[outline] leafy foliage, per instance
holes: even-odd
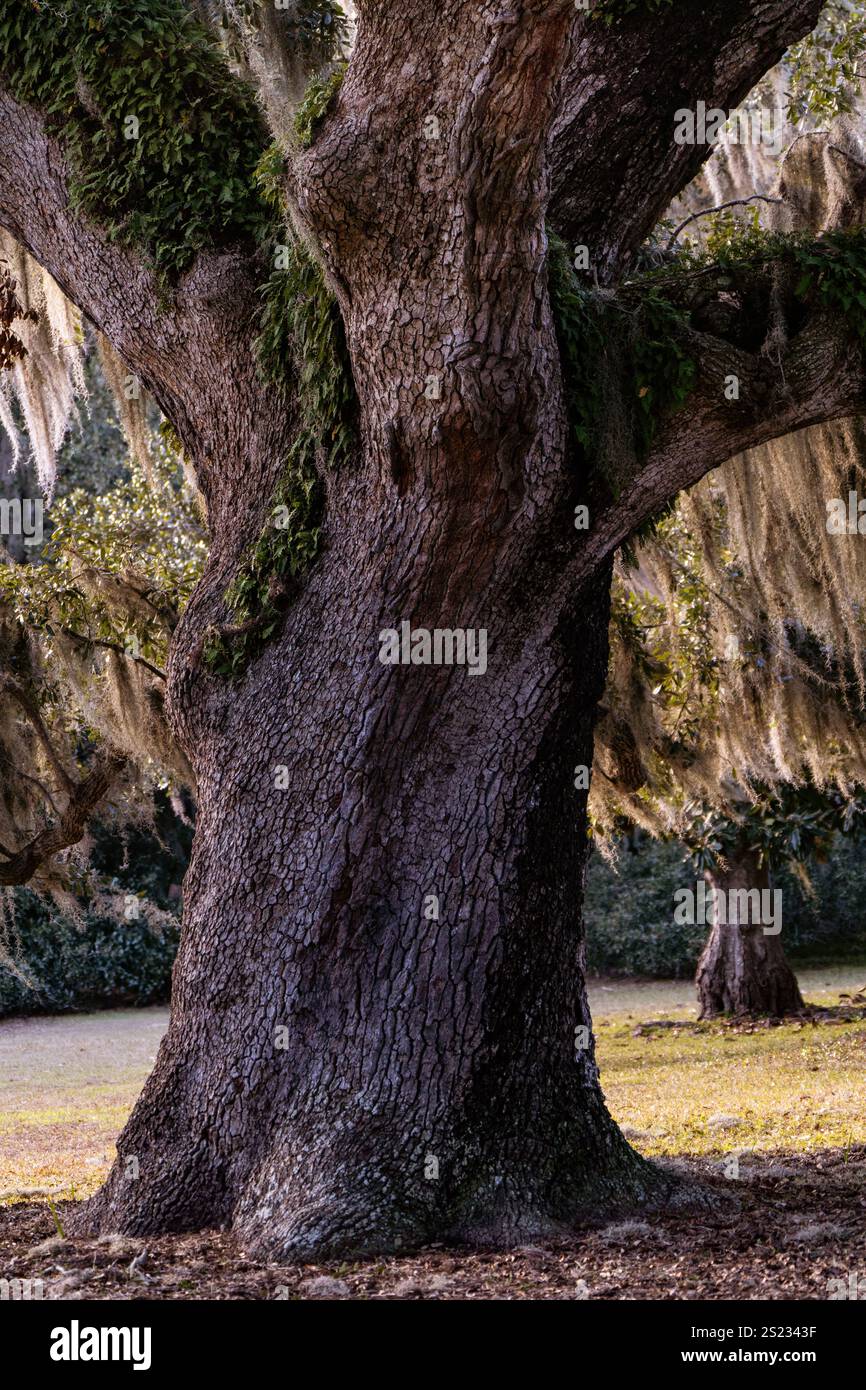
[[[595,852],[590,857],[583,914],[586,926],[588,971],[606,975],[633,975],[663,979],[691,977],[706,940],[707,928],[699,923],[688,925],[673,921],[674,891],[695,883],[696,867],[679,843],[649,839],[639,831],[619,841],[614,865]],[[808,863],[808,884],[804,882],[798,866],[779,861],[772,883],[784,893],[784,935],[787,954],[801,960],[834,961],[853,956],[862,961],[866,955],[862,907],[866,883],[861,837],[842,834],[827,840],[825,855]]]
[[[164,796],[157,794],[153,828],[144,830],[126,826],[119,834],[96,824],[93,835],[91,891],[77,896],[74,916],[27,888],[8,892],[0,907],[0,1016],[124,1006],[141,1006],[165,1001],[169,997],[172,966],[179,939],[179,886],[191,849],[192,827],[177,820]]]
[[[144,917],[132,922],[98,913],[86,915],[83,929],[32,893],[19,894],[13,955],[0,957],[0,1017],[22,1014],[51,1013],[147,1005],[164,1002],[169,997],[172,967],[179,937],[178,924],[169,922],[157,932]]]
[[[302,51],[309,62],[325,63],[330,60],[340,48],[346,37],[347,29],[347,18],[341,6],[332,0],[300,0],[293,10],[286,13],[285,22],[289,29],[292,46]]]
[[[602,407],[599,366],[604,350],[604,337],[597,303],[581,283],[571,264],[567,245],[552,231],[549,236],[548,279],[551,304],[557,336],[571,434],[579,454],[583,456],[590,454]]]
[[[301,148],[309,148],[312,144],[319,128],[332,107],[342,85],[347,68],[345,64],[339,64],[328,77],[315,76],[308,85],[303,100],[296,113],[294,124],[295,133]]]
[[[272,216],[258,195],[252,175],[267,140],[253,93],[233,76],[209,34],[181,0],[55,0],[52,4],[0,0],[0,67],[11,95],[44,109],[72,164],[70,193],[74,206],[102,221],[113,237],[144,248],[157,268],[169,275],[179,274],[200,250],[242,238],[265,236],[272,228]]]
[[[791,120],[799,120],[808,114],[821,120],[829,121],[854,108],[854,94],[861,76],[857,66],[866,51],[866,15],[861,4],[846,0],[830,0],[823,10],[816,29],[792,47],[785,56],[784,65],[788,74],[788,110]]]
[[[348,457],[354,437],[351,422],[356,400],[342,319],[337,302],[327,286],[320,263],[301,241],[293,237],[284,249],[286,266],[273,272],[264,288],[257,352],[265,379],[281,387],[294,370],[303,426],[312,433],[330,465],[337,466]]]
[[[166,662],[168,637],[202,570],[207,551],[206,538],[192,498],[184,491],[174,456],[165,447],[156,455],[152,485],[136,467],[99,496],[80,488],[57,500],[51,512],[51,533],[36,564],[0,566],[0,599],[24,627],[48,637],[74,634],[87,647],[115,648],[162,667]]]
[[[818,242],[797,248],[795,256],[801,276],[796,288],[797,296],[804,300],[815,299],[827,310],[838,312],[846,321],[862,346],[866,345],[866,228],[859,227],[849,230],[826,233]]]
[[[817,237],[807,232],[783,233],[761,227],[757,209],[744,218],[723,211],[708,218],[700,244],[682,246],[674,262],[639,274],[625,287],[643,287],[644,294],[662,293],[686,313],[694,300],[713,289],[744,300],[752,293],[765,293],[768,271],[790,275],[794,300],[804,307],[825,310],[843,318],[860,347],[866,346],[866,228],[859,226],[826,232]]]
[[[775,791],[763,790],[752,800],[743,804],[740,814],[736,817],[720,813],[718,809],[692,804],[686,806],[679,838],[686,844],[696,869],[700,873],[714,869],[731,855],[744,849],[756,851],[758,864],[777,869],[784,865],[803,865],[811,858],[825,861],[839,835],[855,836],[861,839],[866,825],[866,803],[861,795],[844,795],[837,790],[819,790],[808,782],[800,786],[785,785]]]
[[[294,52],[300,52],[308,64],[322,65],[333,59],[343,48],[348,32],[347,16],[341,6],[333,0],[295,0],[290,6],[275,9],[273,18],[286,44]],[[236,28],[239,19],[255,29],[260,0],[232,0],[229,4],[224,1],[220,4],[223,29]]]
[[[695,385],[695,366],[680,342],[686,317],[650,280],[635,283],[614,300],[605,300],[585,287],[573,267],[565,243],[553,232],[549,234],[548,283],[559,348],[566,402],[572,438],[588,469],[595,466],[594,456],[605,407],[602,386],[606,345],[615,334],[627,342],[631,376],[631,402],[635,431],[634,446],[639,456],[647,455],[661,419],[684,404]]]
[[[688,297],[688,286],[703,281],[715,271],[763,270],[775,263],[788,266],[800,272],[795,293],[804,300],[813,290],[825,307],[843,311],[851,320],[858,337],[862,336],[858,315],[863,311],[863,303],[858,297],[866,278],[866,228],[859,226],[826,232],[817,237],[807,232],[781,232],[762,228],[758,209],[752,209],[747,217],[736,217],[728,211],[713,214],[707,219],[706,232],[699,246],[687,246],[681,249],[674,263],[646,272],[629,283],[634,285],[659,286],[673,291],[677,300]]]
[[[633,341],[633,358],[638,407],[638,453],[645,456],[651,447],[659,422],[665,415],[684,405],[695,386],[696,368],[677,338],[684,321],[683,313],[651,288],[641,299],[637,313],[636,330]]]
[[[52,528],[42,548],[25,563],[0,565],[0,631],[4,685],[0,707],[0,838],[5,846],[22,846],[63,813],[77,784],[111,756],[117,768],[100,805],[99,817],[116,828],[152,820],[154,788],[170,789],[173,804],[182,815],[182,789],[192,787],[193,774],[169,732],[164,710],[164,668],[170,636],[204,561],[205,541],[192,499],[181,490],[175,457],[157,453],[149,485],[135,467],[99,496],[77,488],[58,500],[50,513]],[[84,858],[76,852],[62,861],[48,860],[38,866],[32,882],[42,891],[66,893],[73,882],[84,882]]]
[[[281,201],[282,157],[276,144],[268,146],[255,98],[231,73],[207,31],[179,0],[88,0],[27,8],[11,0],[0,0],[0,63],[14,96],[45,108],[70,157],[73,169],[72,198],[78,207],[100,218],[114,237],[146,248],[158,270],[177,276],[200,250],[242,237],[272,238]],[[316,467],[338,463],[351,448],[354,395],[339,313],[314,259],[299,243],[291,243],[288,269],[274,272],[265,288],[259,354],[267,378],[284,385],[290,364],[298,367],[301,426],[273,505],[281,524],[266,529],[226,597],[239,626],[251,623],[229,655],[221,638],[207,648],[213,668],[236,673],[276,628],[286,579],[295,579],[317,553],[323,498]],[[338,5],[308,3],[293,15],[299,43],[312,57],[331,57],[345,25]],[[339,87],[344,65],[325,79],[314,81],[299,114],[299,138],[308,144]]]
[[[586,930],[587,970],[592,973],[678,979],[692,975],[706,937],[706,928],[698,924],[677,924],[672,913],[673,893],[692,877],[683,848],[674,843],[654,841],[639,835],[620,841],[614,866],[595,852],[591,852],[582,914]]]
[[[282,214],[284,210],[283,182],[285,171],[285,159],[278,142],[273,140],[264,150],[253,172],[253,177],[263,199],[276,214]]]
[[[237,624],[227,628],[211,629],[206,639],[203,654],[205,663],[214,674],[236,679],[241,676],[279,628],[285,608],[293,592],[292,581],[296,581],[318,554],[323,506],[323,489],[305,440],[301,448],[293,448],[285,475],[275,494],[272,520],[261,534],[226,593],[224,599]]]

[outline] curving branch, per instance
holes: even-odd
[[[567,579],[570,587],[578,583],[676,495],[737,454],[809,426],[866,414],[866,368],[861,347],[844,318],[816,309],[786,345],[776,344],[772,353],[760,346],[753,351],[742,345],[745,332],[744,315],[736,316],[725,328],[708,331],[693,327],[684,330],[682,345],[697,366],[697,386],[686,404],[667,418],[647,458],[635,467],[616,499],[599,512]],[[749,322],[749,333],[764,346],[775,339],[776,313],[771,301],[764,325]],[[739,400],[726,399],[725,381],[735,375],[739,384]],[[775,269],[772,265],[765,270],[768,286]]]
[[[701,209],[691,214],[678,225],[671,233],[666,245],[667,250],[671,250],[684,230],[690,225],[704,217],[711,216],[734,207],[744,207],[756,202],[775,205],[784,205],[784,199],[756,193],[743,198],[732,199],[708,208]]]
[[[6,862],[0,861],[0,885],[15,886],[26,884],[48,860],[61,851],[74,845],[82,838],[90,818],[124,768],[126,760],[119,754],[110,752],[99,757],[86,777],[80,783],[73,783],[66,806],[56,821],[45,827],[25,846],[16,852],[0,848]]]
[[[815,27],[825,0],[731,0],[712,5],[679,0],[655,14],[637,12],[608,26],[585,16],[576,21],[573,56],[560,90],[560,113],[550,141],[551,202],[549,219],[565,240],[586,245],[600,282],[610,283],[654,227],[674,196],[694,178],[714,147],[674,143],[675,114],[678,109],[694,109],[698,101],[729,111],[735,108],[791,45]]]
[[[259,286],[266,271],[250,246],[201,253],[175,286],[161,280],[143,256],[112,239],[106,230],[70,206],[69,171],[61,141],[50,132],[41,111],[20,104],[0,89],[0,224],[55,278],[65,293],[103,333],[175,427],[192,460],[213,526],[231,523],[225,512],[233,507],[237,526],[237,495],[228,496],[233,479],[226,462],[243,471],[252,496],[270,493],[275,458],[284,457],[289,433],[284,399],[260,379],[254,349],[260,305]]]

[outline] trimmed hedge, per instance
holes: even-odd
[[[172,966],[179,937],[178,926],[170,924],[155,931],[145,920],[118,921],[85,913],[84,926],[78,926],[26,890],[16,894],[15,933],[11,965],[0,959],[0,1015],[48,1013],[126,1006],[141,1006],[165,1001],[169,998]]]
[[[591,974],[642,976],[661,978],[684,977],[691,975],[707,934],[702,926],[677,926],[673,920],[673,894],[676,889],[694,882],[695,877],[681,847],[643,839],[624,842],[619,848],[616,869],[610,867],[593,849],[588,872],[584,912],[587,946],[587,969]]]
[[[136,919],[126,920],[121,911],[112,916],[81,904],[81,922],[74,922],[49,901],[24,888],[14,892],[14,913],[7,912],[6,940],[0,953],[0,1016],[146,1005],[168,1001],[180,927],[176,890],[189,859],[193,830],[175,817],[162,793],[157,795],[152,830],[127,827],[124,834],[96,825],[91,863],[104,885],[113,887],[122,905],[125,895],[133,894],[142,900],[142,910]],[[160,910],[154,926],[147,921],[147,902]]]

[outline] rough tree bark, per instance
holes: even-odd
[[[706,872],[707,887],[724,895],[729,906],[725,923],[719,920],[714,923],[697,968],[696,981],[701,1019],[722,1015],[780,1017],[801,1011],[804,1005],[796,978],[785,956],[780,934],[766,934],[747,909],[740,911],[741,893],[769,891],[770,877],[766,864],[759,864],[756,852],[744,846],[729,855],[725,868]]]
[[[574,790],[574,767],[590,763],[595,707],[605,679],[610,556],[626,535],[679,489],[751,443],[863,408],[863,373],[841,324],[810,318],[776,370],[732,332],[728,341],[692,330],[701,379],[691,403],[659,434],[648,460],[624,459],[619,497],[599,500],[588,534],[573,529],[576,489],[544,269],[550,177],[593,195],[589,235],[604,225],[604,264],[614,267],[643,233],[605,164],[604,138],[628,108],[629,69],[615,65],[605,31],[565,0],[407,1],[399,8],[367,0],[340,101],[291,175],[290,197],[325,262],[343,312],[362,412],[360,457],[328,478],[325,546],[277,636],[235,688],[202,669],[202,640],[247,542],[259,532],[294,428],[291,412],[258,378],[251,349],[256,303],[254,268],[241,251],[201,256],[166,303],[141,261],[69,212],[63,155],[35,113],[0,98],[0,218],[103,329],[178,428],[208,501],[213,539],[208,570],[176,633],[169,671],[172,720],[197,774],[199,811],[169,1028],[106,1185],[80,1217],[80,1229],[147,1232],[231,1223],[249,1250],[281,1258],[382,1250],[430,1238],[510,1242],[558,1229],[579,1217],[670,1198],[672,1181],[631,1151],[606,1111],[594,1061],[582,969],[581,893],[585,866],[585,792]],[[715,97],[724,105],[813,23],[819,4],[737,3],[714,30],[727,55]],[[381,666],[378,633],[407,619],[417,627],[486,628],[489,669]],[[643,104],[644,225],[690,172],[672,161],[668,100]],[[694,20],[679,16],[646,26],[642,80],[647,92],[668,90],[671,26]],[[605,65],[589,110],[570,63]],[[721,389],[726,371],[740,374],[742,403],[732,409]],[[570,198],[563,228],[580,241],[578,203]],[[428,115],[439,117],[441,141],[422,138]]]

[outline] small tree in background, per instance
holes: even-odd
[[[852,824],[855,793],[864,780],[864,738],[861,587],[858,574],[824,606],[803,604],[803,590],[815,583],[810,571],[827,538],[807,545],[794,517],[777,512],[801,507],[802,497],[783,491],[770,527],[783,549],[772,572],[764,552],[751,547],[742,559],[729,520],[727,488],[734,494],[749,466],[722,471],[703,498],[686,497],[618,568],[613,607],[609,693],[596,733],[597,753],[592,802],[597,832],[611,834],[623,816],[657,836],[677,838],[697,853],[702,873],[718,891],[765,890],[773,860],[803,861],[833,828]],[[779,937],[745,925],[716,924],[697,975],[703,1015],[722,1011],[776,1013],[799,1008],[801,1001]],[[819,445],[824,451],[824,472],[816,467],[809,486],[842,489],[857,469],[861,435],[850,424],[813,441],[806,436],[778,445],[782,479]],[[779,611],[787,584],[788,612]],[[854,550],[845,552],[855,566],[860,558]]]
[[[177,458],[164,443],[153,446],[147,477],[134,461],[101,496],[76,487],[53,504],[48,539],[21,562],[0,565],[0,641],[3,647],[0,692],[0,882],[62,891],[74,869],[79,887],[84,854],[67,854],[84,838],[95,816],[118,827],[148,820],[155,788],[167,791],[183,815],[183,795],[194,787],[192,770],[168,731],[164,708],[165,664],[169,639],[205,561],[206,540],[196,501],[185,487]]]
[[[837,836],[862,836],[866,804],[860,795],[851,798],[806,784],[782,787],[771,796],[756,789],[751,800],[742,795],[738,816],[686,806],[680,835],[697,872],[703,875],[710,890],[723,895],[728,906],[726,921],[714,921],[697,969],[696,980],[701,1018],[724,1014],[779,1017],[801,1011],[804,1006],[799,986],[783,950],[782,917],[766,932],[759,913],[750,910],[741,916],[738,895],[770,892],[772,871],[791,868],[809,892],[808,865],[826,859]]]

